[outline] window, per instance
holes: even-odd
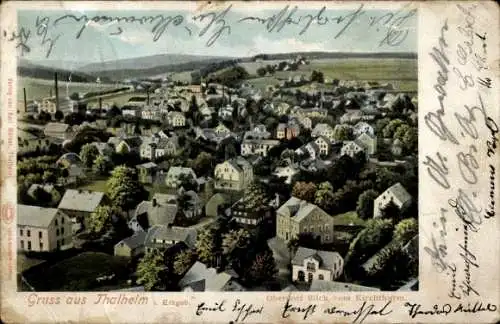
[[[315,263],[311,262],[308,262],[307,265],[307,270],[310,271],[315,271],[316,267],[315,268]]]
[[[61,241],[61,245],[64,245],[65,244],[65,240],[63,238]]]
[[[21,249],[24,249],[24,241],[22,240],[20,241]]]
[[[61,228],[61,235],[65,234],[64,233],[64,228]]]
[[[28,243],[28,250],[31,250],[31,241],[26,242]]]
[[[23,236],[23,229],[20,229],[20,236]]]
[[[56,236],[59,236],[59,229],[56,229]]]
[[[55,222],[55,226],[58,226],[58,222],[56,218]]]
[[[61,219],[61,224],[64,224],[64,220],[65,221],[63,216]]]
[[[29,229],[28,231],[27,229],[27,237],[30,237],[30,233],[31,234]]]
[[[39,245],[40,246],[40,250],[43,250],[43,244],[41,241]]]
[[[39,237],[41,240],[43,233],[42,235],[42,231],[39,231]]]
[[[313,278],[313,274],[312,273],[308,273],[308,282],[312,282]]]
[[[324,277],[321,273],[318,277],[319,280],[324,280]]]

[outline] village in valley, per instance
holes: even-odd
[[[416,81],[416,58],[363,58],[350,65],[351,73],[337,73],[336,59],[328,60],[301,52],[275,56],[257,55],[244,62],[233,60],[200,64],[184,73],[185,81],[175,77],[181,73],[167,73],[159,77],[131,77],[112,82],[105,75],[93,74],[92,90],[64,88],[59,83],[67,84],[64,72],[48,70],[43,93],[20,84],[17,174],[18,178],[17,237],[19,291],[377,291],[418,290],[418,109],[416,82],[403,88],[397,71],[410,64]],[[356,71],[384,65],[379,62],[392,62],[396,67],[382,77],[369,79],[355,78]]]

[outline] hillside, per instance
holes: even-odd
[[[119,70],[147,70],[153,68],[164,66],[170,66],[188,63],[189,62],[195,62],[217,60],[224,60],[228,58],[224,57],[202,56],[193,55],[173,54],[159,54],[161,55],[156,55],[134,58],[100,62],[93,63],[82,66],[79,71],[86,73]]]
[[[54,80],[54,73],[57,72],[58,74],[58,79],[61,81],[67,81],[71,78],[72,82],[92,83],[96,81],[96,79],[94,76],[74,70],[68,70],[60,68],[56,68],[39,65],[27,60],[18,60],[17,72],[18,76],[25,77],[48,80]],[[101,78],[101,82],[105,82],[110,81],[105,78]]]

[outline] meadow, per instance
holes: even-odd
[[[263,86],[275,84],[280,80],[287,79],[291,76],[301,75],[310,76],[313,70],[322,71],[326,79],[377,81],[382,83],[389,82],[393,84],[395,88],[404,91],[417,91],[418,83],[418,73],[417,60],[411,59],[351,58],[353,59],[324,59],[312,60],[308,65],[301,65],[297,71],[278,71],[274,75],[250,80],[250,83],[259,88]],[[253,76],[256,76],[256,70],[260,67],[279,62],[280,61],[263,61],[261,62],[248,62],[240,64]]]

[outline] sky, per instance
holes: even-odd
[[[33,11],[18,11],[18,28],[22,27],[32,32],[27,41],[30,51],[21,55],[27,59],[35,61],[51,60],[84,63],[108,61],[161,54],[182,54],[216,56],[245,57],[263,53],[280,53],[304,51],[359,52],[417,52],[417,14],[406,9],[395,11],[372,10],[356,7],[349,10],[336,10],[327,8],[321,12],[321,25],[314,20],[307,30],[300,34],[309,20],[320,12],[321,8],[310,10],[288,7],[284,4],[272,10],[247,9],[243,11],[233,7],[229,8],[223,17],[226,28],[221,30],[222,22],[210,24],[210,16],[205,17],[202,21],[192,19],[197,15],[187,11],[140,11],[134,10],[94,11],[71,11],[67,10]],[[273,29],[254,19],[240,20],[247,17],[277,18],[280,12],[284,13],[282,21],[289,17],[297,24],[287,24],[278,32],[278,26]],[[141,23],[137,21],[128,23],[97,21],[96,17],[135,17],[138,21],[142,17],[156,16],[155,23]],[[153,42],[155,24],[166,17],[176,17]],[[221,29],[220,36],[211,46],[207,46],[207,41]],[[223,7],[213,13],[220,15],[225,13]],[[205,27],[209,27],[204,35],[199,35]],[[55,40],[48,58],[51,40]],[[72,14],[73,18],[56,19]],[[81,35],[77,39],[77,34],[83,28]],[[388,35],[391,42],[384,42]],[[327,23],[325,17],[330,18]],[[345,27],[344,31],[337,35]]]

